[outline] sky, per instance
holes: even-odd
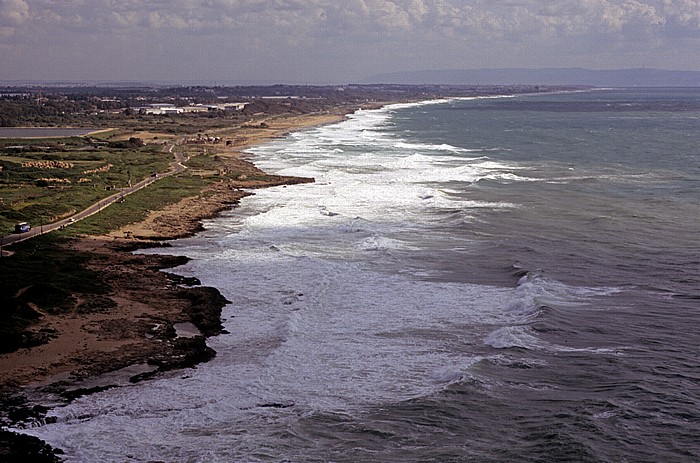
[[[678,70],[700,70],[700,0],[88,0],[0,0],[0,81],[157,82],[215,84],[255,83],[340,84],[359,82],[372,75],[389,72],[440,69],[582,67],[590,69],[651,68]]]

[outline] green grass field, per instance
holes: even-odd
[[[0,140],[0,233],[10,233],[17,222],[28,222],[37,225],[54,221],[85,208],[101,199],[113,194],[116,189],[128,186],[157,172],[166,172],[173,155],[163,151],[161,146],[132,144],[126,143],[122,146],[114,143],[98,142],[87,138],[73,137],[66,139],[27,140]]]

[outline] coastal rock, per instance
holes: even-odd
[[[191,302],[185,312],[189,315],[190,321],[206,336],[212,336],[220,334],[223,329],[221,321],[221,315],[222,307],[231,302],[226,300],[217,289],[209,287],[182,288],[180,294]]]
[[[63,460],[57,456],[63,453],[61,450],[53,449],[43,441],[34,437],[2,430],[0,430],[0,460],[4,463],[59,463]]]

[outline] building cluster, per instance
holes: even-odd
[[[198,104],[178,107],[174,104],[168,103],[156,103],[131,109],[143,114],[177,114],[216,111],[241,111],[249,102],[238,102],[236,103],[204,104]]]
[[[213,137],[202,133],[198,133],[196,137],[186,138],[183,141],[184,144],[217,144],[222,142],[222,137]]]

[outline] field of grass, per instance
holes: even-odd
[[[26,221],[36,225],[54,221],[80,210],[113,193],[115,189],[125,187],[157,172],[166,172],[173,155],[163,151],[160,145],[144,145],[135,142],[119,144],[93,140],[88,138],[73,137],[64,139],[28,140],[0,140],[0,234],[12,232],[15,223]]]
[[[151,210],[157,210],[174,203],[185,197],[197,195],[206,184],[207,180],[197,176],[185,174],[179,176],[165,178],[145,188],[125,197],[123,201],[116,203],[96,214],[80,221],[67,228],[56,232],[62,236],[68,236],[76,234],[104,234],[129,224],[143,220]]]

